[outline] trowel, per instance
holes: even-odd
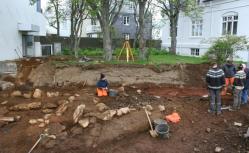
[[[149,116],[148,113],[147,109],[146,108],[144,109],[149,123],[150,125],[151,130],[149,131],[150,135],[154,138],[157,137],[157,133],[154,129],[153,131],[153,127]]]

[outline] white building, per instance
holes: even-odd
[[[177,54],[183,55],[194,56],[202,56],[207,51],[211,44],[211,40],[213,40],[226,34],[249,37],[249,32],[248,28],[249,22],[249,0],[201,0],[200,5],[204,6],[204,11],[201,19],[197,20],[191,20],[191,18],[187,17],[182,14],[180,15],[178,24],[177,41]],[[166,48],[170,47],[170,37],[169,26],[168,21],[166,25],[163,29],[162,40],[162,47]],[[237,55],[238,55],[239,59],[244,61],[248,61],[248,52],[244,51],[240,51]]]
[[[40,5],[40,0],[38,0],[35,4],[31,6],[29,0],[1,0],[0,9],[0,17],[1,21],[0,28],[0,61],[7,60],[11,60],[26,56],[42,56],[40,41],[39,43],[39,36],[46,36],[46,18],[42,15]]]

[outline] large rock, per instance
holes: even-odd
[[[102,120],[111,120],[112,119],[115,114],[116,116],[117,111],[115,110],[108,110],[103,113],[102,114]]]
[[[25,103],[16,105],[9,108],[9,110],[18,111],[22,111],[34,109],[38,109],[41,108],[41,102],[33,102],[31,103]]]
[[[80,120],[79,119],[82,115],[84,111],[85,107],[85,105],[83,104],[79,105],[75,110],[73,116],[74,123],[76,123]]]
[[[63,115],[63,113],[67,110],[68,106],[67,103],[64,103],[60,105],[56,111],[56,115],[59,116]]]
[[[78,121],[80,122],[78,122],[81,127],[86,128],[89,124],[90,123],[89,118],[85,118],[80,120]]]
[[[108,106],[103,103],[98,103],[96,106],[100,112],[104,112],[103,111],[108,109]]]
[[[35,89],[33,96],[33,98],[37,98],[38,99],[42,97],[42,91],[39,89]]]
[[[22,96],[22,95],[21,91],[17,90],[15,92],[14,90],[11,94],[12,97],[18,97]]]
[[[31,93],[24,93],[23,96],[24,98],[29,99],[33,96],[32,95]]]
[[[0,89],[2,90],[6,90],[13,89],[14,85],[13,83],[5,81],[0,81]]]

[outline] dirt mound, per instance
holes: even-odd
[[[146,83],[161,84],[190,85],[199,86],[203,86],[203,79],[207,70],[207,65],[161,65],[157,67],[151,65],[147,66],[137,65],[100,65],[76,66],[64,67],[56,68],[54,64],[49,63],[45,63],[40,65],[35,69],[34,68],[29,76],[29,80],[34,83],[34,86],[58,85],[60,86],[67,85],[71,83],[78,83],[86,81],[88,85],[95,85],[100,73],[104,73],[107,77],[108,81],[112,84],[139,84]]]

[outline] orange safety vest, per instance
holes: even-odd
[[[97,95],[100,97],[109,95],[107,93],[107,90],[106,89],[98,88],[97,89]]]

